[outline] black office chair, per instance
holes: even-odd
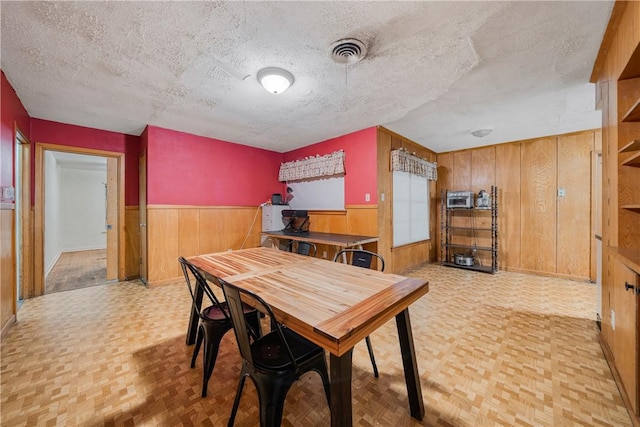
[[[304,255],[309,256],[315,257],[317,252],[317,248],[315,244],[311,242],[301,241],[295,241],[291,240],[286,247],[286,251],[293,252],[295,246],[296,249],[296,253]]]
[[[315,344],[277,322],[269,305],[256,294],[219,280],[228,303],[237,341],[243,360],[239,383],[228,426],[233,426],[246,377],[250,377],[255,384],[259,399],[260,411],[260,426],[265,427],[276,427],[281,425],[283,409],[287,393],[293,383],[299,379],[301,375],[312,370],[318,372],[321,376],[328,404],[329,404],[329,379],[324,349]],[[250,325],[246,325],[242,310],[241,293],[243,299],[256,307],[270,318],[272,331],[257,339]],[[250,336],[255,340],[250,344]]]
[[[385,264],[382,256],[374,252],[358,249],[345,249],[338,252],[334,257],[334,261],[342,261],[343,253],[347,258],[347,262],[355,266],[366,268],[372,268],[374,258],[377,262],[377,267],[380,271],[384,271]],[[379,374],[375,360],[375,359],[370,338],[368,335],[365,339],[372,364],[375,378],[379,378]]]
[[[225,333],[233,327],[228,307],[226,302],[220,302],[212,291],[204,278],[196,268],[184,258],[180,256],[179,261],[192,298],[192,306],[198,314],[199,322],[196,342],[191,361],[191,368],[195,367],[198,353],[204,340],[205,346],[203,360],[203,378],[202,397],[206,397],[209,380],[212,374],[219,349],[219,345]],[[254,330],[260,333],[259,322],[259,311],[247,305],[243,305],[242,309],[244,314]],[[207,296],[211,304],[203,309],[196,303],[196,286],[203,294]],[[191,282],[189,272],[196,280],[195,288]]]

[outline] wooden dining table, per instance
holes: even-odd
[[[291,233],[280,230],[281,231],[263,231],[261,235],[271,239],[272,247],[278,249],[281,242],[296,241],[303,241],[330,246],[334,248],[334,255],[343,249],[350,248],[363,249],[363,245],[376,242],[380,239],[376,236],[355,235],[349,234],[331,233],[312,231],[301,233]],[[343,262],[346,262],[346,254],[343,254]]]
[[[328,351],[329,355],[331,426],[352,426],[352,401],[351,388],[353,347],[389,320],[395,317],[402,358],[411,416],[419,420],[424,417],[424,406],[408,308],[414,302],[429,292],[429,286],[425,279],[407,277],[296,254],[271,248],[260,247],[195,256],[188,259],[208,280],[217,285],[216,277],[255,293],[265,300],[271,307],[278,321]],[[192,314],[187,335],[187,344],[191,335],[195,340],[198,318]]]

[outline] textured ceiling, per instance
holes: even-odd
[[[594,110],[594,88],[588,81],[614,1],[557,2],[185,2],[1,2],[1,67],[32,117],[138,135],[148,124],[282,152],[379,124],[438,152],[600,127],[600,113]],[[331,60],[327,50],[334,41],[352,36],[365,42],[369,53],[363,61],[346,67]],[[293,86],[281,95],[266,93],[256,80],[257,71],[271,65],[287,69],[296,77]],[[494,133],[481,139],[469,135],[471,130],[492,126]]]

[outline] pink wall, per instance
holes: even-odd
[[[283,161],[292,161],[302,159],[309,156],[324,155],[343,149],[345,153],[345,204],[349,205],[366,204],[377,204],[377,127],[373,127],[331,139],[285,153]],[[369,193],[371,197],[369,202],[365,201],[365,193]]]
[[[279,168],[283,154],[219,140],[156,127],[147,126],[147,203],[151,205],[237,206],[256,206],[269,199],[272,193],[281,191],[281,186],[277,179]]]
[[[117,152],[125,154],[125,205],[138,205],[138,162],[140,142],[140,137],[136,136],[84,127],[39,119],[32,119],[31,128],[32,141],[37,142]]]
[[[15,146],[14,123],[17,124],[18,128],[30,139],[30,117],[4,73],[0,69],[0,98],[1,98],[0,111],[0,186],[15,186],[14,175],[14,167],[15,163],[14,156]]]

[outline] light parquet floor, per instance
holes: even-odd
[[[354,349],[353,393],[355,426],[626,426],[632,425],[599,345],[595,316],[596,287],[591,284],[504,272],[492,275],[429,264],[406,274],[430,279],[430,292],[409,308],[426,412],[422,422],[410,418],[395,323],[387,323],[371,335],[381,377],[375,380],[364,342]],[[188,367],[192,350],[184,341],[191,299],[183,282],[147,290],[138,280],[47,295],[26,301],[18,314],[18,321],[2,344],[0,418],[1,426],[110,425],[176,426],[181,425],[226,426],[239,376],[240,360],[232,331],[224,338],[206,399],[200,397],[202,358],[194,370]],[[282,426],[329,426],[330,414],[318,375],[310,372],[288,392]],[[258,422],[257,397],[252,382],[247,382],[235,426],[256,426]]]

